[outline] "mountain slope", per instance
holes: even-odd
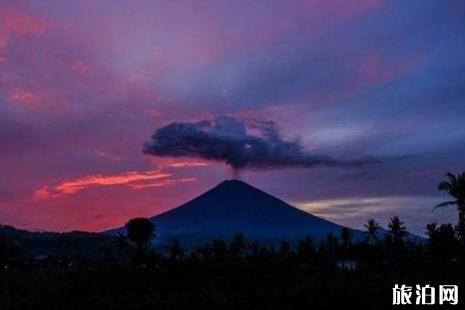
[[[247,239],[273,243],[283,240],[294,241],[309,235],[317,239],[321,239],[327,234],[331,232],[339,235],[342,227],[334,223],[312,215],[296,208],[244,182],[235,180],[229,180],[223,182],[200,196],[176,208],[152,218],[156,228],[157,234],[154,244],[165,244],[172,238],[180,239],[183,244],[192,245],[215,239],[229,239],[237,232],[243,233]],[[122,228],[108,232],[112,234],[122,231]],[[362,232],[354,231],[355,237],[361,236]]]

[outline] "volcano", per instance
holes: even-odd
[[[237,233],[243,233],[246,239],[274,244],[286,240],[290,242],[294,242],[308,235],[315,239],[322,239],[329,233],[340,235],[342,226],[318,217],[294,207],[279,199],[244,182],[236,180],[227,180],[194,199],[178,207],[156,216],[151,219],[155,225],[157,235],[154,241],[154,246],[166,244],[173,239],[178,239],[185,245],[192,246],[201,244],[213,240],[229,240]],[[113,234],[124,232],[124,227],[107,232]],[[362,232],[353,230],[355,238],[362,236]]]

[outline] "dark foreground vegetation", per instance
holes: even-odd
[[[392,289],[395,284],[426,285],[454,284],[459,286],[459,304],[455,309],[461,309],[465,274],[464,194],[465,176],[449,176],[449,181],[441,183],[440,188],[448,191],[454,199],[441,206],[454,204],[459,211],[459,224],[455,227],[450,224],[441,225],[429,224],[426,229],[429,238],[422,241],[409,239],[405,226],[398,217],[393,217],[388,225],[388,232],[383,231],[373,218],[366,223],[366,239],[354,241],[350,229],[344,229],[337,235],[330,234],[320,243],[307,236],[294,245],[284,241],[274,247],[247,240],[239,233],[229,242],[217,240],[195,249],[185,250],[179,241],[174,240],[163,250],[154,251],[149,247],[150,241],[156,234],[150,221],[140,218],[129,221],[127,225],[127,235],[120,235],[105,246],[104,255],[98,258],[90,258],[79,255],[65,256],[29,257],[21,250],[21,244],[4,236],[0,238],[0,309],[219,309],[384,309],[392,307]]]
[[[336,307],[362,309],[382,309],[389,308],[392,302],[391,291],[394,284],[405,283],[413,285],[417,283],[437,285],[447,283],[453,283],[463,287],[463,273],[459,273],[454,265],[442,266],[420,263],[394,268],[387,267],[354,271],[344,271],[333,268],[323,269],[307,268],[295,265],[262,262],[254,264],[185,264],[181,265],[161,264],[156,268],[151,267],[142,268],[92,264],[87,264],[70,268],[51,267],[38,269],[16,270],[4,273],[0,291],[2,309],[73,309],[144,309],[148,308],[169,309],[332,309]]]

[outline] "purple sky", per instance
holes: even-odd
[[[457,221],[454,209],[431,212],[432,206],[446,198],[435,186],[447,171],[459,172],[465,169],[465,3],[460,0],[398,0],[190,1],[126,1],[112,0],[52,1],[0,1],[0,223],[31,229],[59,230],[100,230],[121,225],[130,217],[155,215],[190,199],[231,175],[225,164],[186,158],[160,158],[142,154],[142,147],[156,129],[173,121],[190,122],[228,115],[240,119],[274,120],[287,137],[298,137],[307,151],[343,160],[371,157],[381,158],[382,163],[356,168],[320,167],[244,171],[242,176],[244,180],[297,206],[336,222],[360,228],[368,217],[374,217],[384,225],[389,217],[399,214],[413,232],[422,233],[427,222]]]

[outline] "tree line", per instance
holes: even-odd
[[[426,227],[427,240],[422,240],[409,234],[403,221],[397,216],[392,217],[387,225],[387,230],[382,229],[381,225],[374,219],[369,219],[365,225],[365,237],[361,240],[354,240],[352,230],[346,227],[342,228],[339,234],[330,233],[322,240],[316,240],[309,236],[304,238],[293,244],[284,240],[278,245],[272,245],[255,241],[247,241],[246,236],[238,232],[229,242],[222,240],[214,240],[202,246],[191,249],[184,249],[180,241],[174,239],[156,256],[150,245],[153,238],[156,237],[154,224],[148,219],[138,218],[130,220],[126,225],[127,235],[121,234],[117,236],[117,243],[121,253],[132,252],[133,262],[137,264],[145,264],[155,257],[174,262],[183,263],[190,263],[197,262],[221,264],[242,262],[287,261],[299,262],[304,265],[311,264],[315,266],[338,267],[344,269],[398,265],[410,261],[415,261],[420,258],[425,262],[438,263],[451,263],[463,260],[465,240],[465,173],[457,175],[448,173],[445,180],[438,185],[439,190],[446,191],[452,199],[438,205],[434,209],[455,205],[458,211],[458,225],[430,223]]]
[[[456,206],[458,213],[458,225],[430,223],[426,227],[427,239],[422,240],[409,234],[403,221],[397,216],[392,217],[387,224],[387,231],[374,219],[369,219],[364,226],[365,238],[354,238],[352,230],[345,227],[338,233],[330,233],[322,240],[316,240],[310,236],[304,237],[296,243],[284,240],[278,244],[267,244],[266,242],[248,241],[247,237],[239,232],[229,241],[215,240],[194,248],[184,248],[180,240],[171,240],[165,248],[154,250],[151,243],[156,236],[154,224],[147,218],[134,218],[126,223],[126,234],[119,234],[105,250],[104,260],[107,262],[140,266],[157,266],[161,263],[192,264],[213,264],[220,265],[257,262],[264,265],[268,263],[278,263],[327,268],[335,267],[343,269],[366,268],[378,268],[403,264],[416,261],[445,264],[463,261],[465,244],[465,173],[457,175],[448,173],[445,180],[438,185],[439,190],[446,191],[452,199],[438,205],[434,209],[450,206]],[[9,242],[0,235],[0,262],[5,262],[12,258],[21,258],[21,248],[17,241]]]
[[[27,258],[21,255],[21,243],[0,237],[0,309],[28,309],[32,307],[59,309],[227,309],[329,309],[346,308],[369,309],[391,309],[394,284],[455,284],[463,287],[465,252],[463,228],[463,194],[465,190],[464,174],[450,175],[438,187],[448,192],[452,199],[437,207],[456,206],[459,214],[458,224],[428,224],[426,228],[427,239],[420,240],[410,237],[402,220],[398,217],[391,217],[384,230],[375,219],[369,219],[364,226],[364,238],[354,237],[352,229],[342,228],[339,232],[328,234],[322,241],[307,237],[293,243],[286,241],[275,244],[254,241],[239,233],[230,240],[215,240],[193,249],[176,240],[171,240],[166,247],[154,250],[150,243],[157,237],[155,227],[148,219],[140,218],[130,220],[126,225],[126,233],[110,238],[107,247],[98,241],[93,249],[97,250],[101,244],[105,254],[96,260],[83,257],[50,257],[42,261],[29,264]],[[62,238],[58,245],[68,247],[67,238]],[[79,237],[88,240],[96,236],[85,235]]]

